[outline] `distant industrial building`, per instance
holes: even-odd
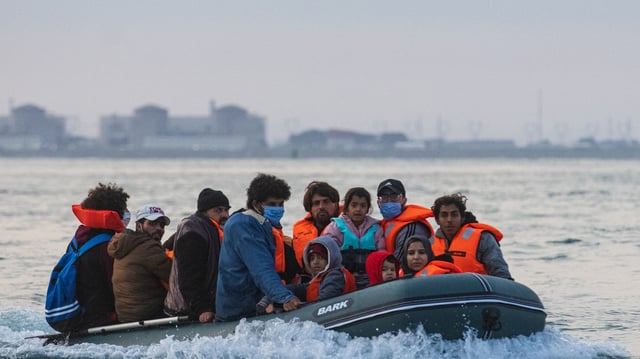
[[[250,113],[242,107],[231,105],[216,108],[215,103],[211,102],[209,116],[170,116],[167,110],[161,107],[153,105],[147,105],[136,109],[131,116],[112,115],[102,117],[100,121],[99,141],[104,147],[142,151],[209,151],[250,152],[267,148],[265,118]]]
[[[63,146],[66,141],[67,134],[65,130],[66,118],[47,114],[45,110],[35,105],[29,104],[13,108],[8,116],[0,116],[0,150],[13,152],[28,151],[56,150]]]

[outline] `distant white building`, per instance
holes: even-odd
[[[65,142],[67,136],[65,131],[66,119],[63,117],[48,115],[43,108],[29,104],[12,109],[10,115],[5,117],[0,117],[0,149],[11,151],[24,151],[55,150],[62,146]]]
[[[170,116],[167,110],[161,107],[153,105],[146,105],[135,110],[132,116],[109,115],[101,118],[99,139],[104,146],[145,151],[149,150],[210,151],[239,151],[266,148],[266,137],[265,118],[248,113],[244,108],[232,105],[219,108],[212,102],[210,108],[210,113],[206,116]]]

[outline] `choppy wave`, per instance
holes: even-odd
[[[637,259],[640,255],[639,226],[636,219],[640,206],[640,166],[637,160],[612,161],[594,160],[478,160],[325,159],[307,160],[245,159],[158,159],[153,161],[116,159],[0,159],[3,175],[0,179],[0,228],[4,229],[0,243],[0,264],[12,273],[3,277],[0,299],[0,357],[156,357],[160,358],[215,357],[365,357],[369,358],[416,357],[474,358],[479,357],[548,357],[553,358],[628,357],[625,349],[638,356],[640,349],[636,336],[640,329],[640,313],[637,309],[640,281]],[[273,173],[287,180],[291,187],[292,197],[287,203],[283,226],[290,234],[293,223],[305,215],[302,196],[307,185],[311,180],[326,180],[343,193],[350,187],[363,186],[374,195],[378,181],[391,177],[401,179],[406,186],[408,202],[428,206],[441,194],[462,191],[469,199],[467,206],[481,221],[495,226],[505,234],[500,244],[513,276],[536,291],[547,309],[549,329],[533,337],[484,342],[469,338],[459,342],[447,342],[419,333],[408,333],[368,339],[350,338],[306,324],[281,325],[272,322],[270,328],[254,329],[240,327],[238,333],[230,337],[202,338],[187,343],[169,339],[154,346],[126,348],[107,346],[41,347],[38,340],[24,340],[26,336],[52,332],[41,313],[51,269],[64,251],[77,224],[69,206],[81,200],[97,182],[115,182],[124,186],[131,197],[129,203],[131,209],[149,201],[163,204],[173,220],[166,233],[172,233],[179,219],[192,213],[196,194],[204,187],[224,189],[234,209],[245,205],[247,185],[257,172]],[[381,218],[376,205],[371,215]]]
[[[150,346],[134,346],[124,347],[113,345],[80,344],[72,346],[42,345],[42,339],[25,339],[26,337],[44,334],[50,331],[44,330],[42,314],[30,311],[17,310],[0,313],[3,322],[10,325],[0,325],[0,357],[7,358],[190,358],[349,358],[546,358],[625,358],[631,356],[623,347],[609,343],[587,342],[562,333],[550,326],[545,331],[532,336],[507,339],[481,340],[469,332],[464,339],[452,341],[443,340],[439,335],[426,334],[422,329],[394,334],[386,334],[372,338],[353,338],[346,334],[327,330],[313,322],[295,322],[286,323],[279,319],[262,322],[240,322],[234,334],[223,337],[201,337],[186,341],[178,341],[170,337]]]

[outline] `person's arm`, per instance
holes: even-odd
[[[326,235],[331,237],[335,240],[338,245],[338,247],[342,247],[342,246],[344,242],[344,237],[343,233],[339,230],[335,222],[331,221],[325,228],[322,233],[322,235]]]
[[[168,282],[170,274],[172,263],[170,259],[167,256],[162,246],[158,243],[154,243],[150,242],[146,243],[144,248],[146,257],[144,264],[147,270],[155,276],[161,281]]]
[[[329,270],[321,282],[319,286],[318,293],[318,301],[326,299],[335,297],[340,295],[344,293],[345,281],[344,274],[340,269]]]
[[[484,231],[481,235],[480,242],[479,240],[477,259],[482,263],[483,263],[489,275],[500,277],[513,280],[509,271],[508,265],[504,259],[499,245],[495,237],[489,231]]]
[[[275,262],[272,251],[273,243],[273,235],[271,231],[267,231],[256,219],[248,222],[246,226],[235,226],[231,229],[233,232],[227,234],[235,239],[234,244],[241,259],[245,263],[251,277],[260,290],[273,301],[277,303],[285,303],[291,301],[295,296],[285,287],[275,269]]]

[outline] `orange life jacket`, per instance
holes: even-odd
[[[282,228],[278,229],[272,226],[272,232],[274,237],[275,249],[275,268],[276,272],[280,273],[285,272],[286,266],[284,246],[284,234]]]
[[[312,302],[317,301],[319,293],[319,286],[327,272],[322,274],[315,277],[309,284],[306,290],[306,302]],[[349,293],[356,290],[355,278],[353,276],[346,268],[342,267],[341,270],[343,273],[345,279],[345,283],[343,291],[343,294]]]
[[[106,210],[85,209],[79,204],[77,204],[72,206],[72,210],[74,214],[81,223],[87,227],[113,230],[116,232],[122,232],[125,228],[124,224],[121,217],[116,211]]]
[[[405,206],[405,209],[396,217],[390,220],[382,220],[381,225],[384,230],[384,234],[386,245],[386,250],[391,253],[394,253],[395,249],[395,242],[397,234],[405,225],[415,222],[420,222],[427,226],[432,235],[434,232],[432,227],[426,218],[433,217],[433,213],[431,209],[416,205],[410,204]]]
[[[487,274],[487,270],[483,264],[477,260],[477,250],[482,232],[487,231],[491,232],[499,242],[504,236],[497,228],[486,224],[478,223],[470,223],[463,226],[447,246],[447,240],[436,236],[432,245],[432,249],[435,255],[447,254],[451,255],[456,265],[464,272],[471,272],[483,274]]]
[[[293,247],[296,259],[300,267],[300,268],[304,268],[304,265],[302,257],[307,243],[319,236],[318,230],[316,227],[311,215],[311,213],[307,213],[305,217],[294,224],[293,229]]]
[[[445,261],[439,260],[432,260],[421,270],[415,273],[414,277],[436,275],[454,273],[462,273],[462,271],[456,264]]]
[[[217,228],[219,236],[220,243],[222,243],[223,238],[224,234],[222,229],[220,225],[212,218],[209,218],[216,228]]]

